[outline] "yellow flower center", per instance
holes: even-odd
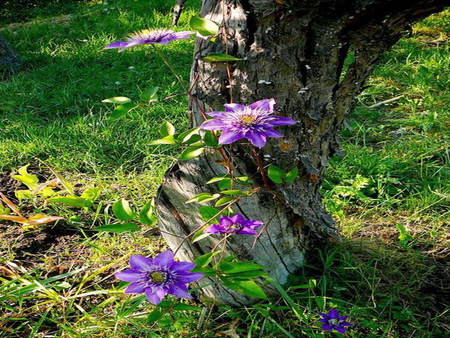
[[[161,283],[165,282],[166,278],[166,274],[162,272],[154,271],[156,272],[153,272],[149,273],[149,277],[152,281],[152,282],[160,284]]]
[[[254,122],[255,120],[256,119],[252,116],[248,115],[241,117],[241,122],[245,124],[250,124]]]

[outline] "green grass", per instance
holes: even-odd
[[[243,309],[209,306],[161,314],[141,298],[123,294],[112,274],[124,265],[128,254],[154,255],[165,244],[150,227],[140,232],[117,235],[90,231],[91,227],[112,222],[108,209],[100,208],[97,213],[57,207],[50,210],[71,220],[61,225],[45,227],[66,236],[43,242],[47,251],[22,256],[15,250],[16,238],[11,243],[11,249],[1,252],[0,289],[0,332],[13,336],[32,336],[38,332],[66,336],[124,337],[141,335],[151,337],[206,336],[321,336],[317,313],[335,307],[349,315],[355,326],[348,332],[355,337],[439,337],[450,329],[445,319],[444,286],[448,273],[445,264],[448,242],[444,226],[449,221],[450,175],[449,131],[450,123],[450,62],[449,43],[450,15],[448,11],[416,25],[411,36],[402,40],[385,56],[368,83],[370,87],[361,94],[358,107],[346,122],[349,128],[342,131],[341,142],[345,156],[332,158],[323,189],[326,206],[336,219],[345,238],[342,243],[312,252],[303,271],[288,284],[280,297]],[[170,25],[172,3],[161,0],[145,1],[115,0],[106,5],[99,2],[58,3],[38,11],[24,13],[23,22],[14,22],[8,17],[1,32],[24,59],[24,70],[0,82],[0,172],[7,173],[27,164],[47,179],[53,177],[43,161],[76,184],[76,189],[92,186],[102,186],[101,207],[121,198],[130,200],[134,208],[141,206],[154,195],[165,171],[175,158],[177,152],[164,146],[148,146],[149,141],[159,138],[159,126],[168,119],[180,129],[187,126],[187,100],[182,96],[137,109],[122,119],[110,120],[112,106],[101,102],[105,98],[123,95],[135,100],[145,88],[158,86],[160,98],[182,91],[157,55],[144,47],[118,53],[114,50],[101,50],[105,45],[139,29]],[[164,52],[184,79],[188,80],[193,47],[191,41],[182,40],[163,47]],[[198,4],[191,0],[181,19],[179,30],[186,30],[189,17],[198,11]],[[23,235],[18,228],[7,228],[12,234],[17,231],[17,241],[42,235],[41,231]],[[22,208],[50,211],[37,200],[21,204]],[[406,240],[399,239],[401,225],[407,233]],[[392,98],[397,100],[374,107],[369,106]]]

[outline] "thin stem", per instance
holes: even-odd
[[[253,144],[252,147],[251,145],[256,161],[257,165],[259,169],[261,177],[263,181],[264,186],[267,190],[271,190],[270,185],[265,174],[265,172],[264,167],[257,149]]]
[[[173,74],[177,79],[180,84],[188,95],[189,95],[189,91],[182,79],[177,73],[170,63],[166,58],[161,52],[156,45],[152,44],[151,45],[155,51],[161,58],[165,64],[166,64]]]

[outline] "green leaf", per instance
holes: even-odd
[[[95,228],[92,230],[103,232],[112,232],[119,233],[129,231],[138,231],[141,229],[140,228],[137,224],[133,223],[117,223],[119,224],[115,224],[100,226]]]
[[[297,178],[299,171],[297,167],[295,167],[285,175],[285,180],[287,183],[291,183],[292,182]]]
[[[181,133],[176,137],[179,142],[183,144],[190,144],[198,141],[202,138],[201,137],[199,134],[199,128],[193,128]]]
[[[145,90],[139,95],[140,99],[146,102],[146,103],[150,103],[154,102],[158,100],[157,93],[159,89],[159,87],[152,87],[154,88],[149,88]]]
[[[88,199],[76,196],[62,196],[58,197],[53,197],[46,200],[49,202],[61,203],[71,207],[77,207],[79,208],[88,207],[92,206],[92,202]]]
[[[30,190],[17,190],[14,192],[16,197],[20,200],[27,199],[32,199],[34,196],[32,191]],[[0,211],[0,215],[2,213],[4,213]]]
[[[207,224],[200,229],[192,236],[191,243],[194,243],[199,241],[205,238],[210,236],[212,234],[208,233],[204,233],[203,231],[210,226]]]
[[[73,187],[65,178],[50,167],[49,168],[63,186],[69,193],[70,195],[75,196],[74,188]]]
[[[201,147],[188,147],[185,149],[184,149],[179,158],[181,160],[189,160],[199,156],[200,155],[204,152],[205,148],[203,146]]]
[[[173,135],[169,135],[161,139],[154,140],[149,142],[149,145],[153,145],[168,144],[175,144],[176,142]]]
[[[228,54],[222,53],[214,53],[205,57],[204,60],[206,62],[221,62],[238,61],[243,59],[239,58],[238,58]]]
[[[167,121],[166,120],[160,128],[160,134],[164,137],[168,136],[169,135],[174,135],[175,133],[175,127],[169,122]]]
[[[197,203],[205,202],[216,199],[220,197],[220,194],[214,194],[212,195],[208,193],[201,193],[194,196],[185,202],[186,203],[199,202]]]
[[[231,278],[232,278],[235,280],[252,280],[256,278],[263,277],[267,277],[269,276],[267,272],[259,270],[256,270],[252,271],[248,271],[240,272],[236,274],[231,274],[227,276]]]
[[[131,99],[127,97],[123,97],[119,96],[118,97],[114,97],[102,100],[101,102],[107,103],[122,104],[126,103],[131,102]]]
[[[9,215],[11,211],[10,209],[6,207],[0,202],[0,214]]]
[[[193,271],[197,268],[201,268],[207,266],[212,261],[213,257],[220,253],[222,251],[215,251],[202,255],[195,259],[194,263],[195,261],[196,267],[191,271],[195,272]]]
[[[135,215],[135,214],[131,208],[128,201],[124,199],[122,199],[115,202],[112,207],[113,212],[115,216],[119,219],[123,221],[128,221],[133,219]]]
[[[278,183],[283,183],[285,178],[285,174],[283,170],[280,168],[274,165],[270,165],[268,168],[268,177],[275,183],[280,184]]]
[[[240,190],[235,189],[233,190],[226,190],[220,191],[222,194],[236,196],[246,196],[248,195],[244,192]]]
[[[232,282],[225,279],[221,279],[224,283],[225,286],[249,296],[262,299],[267,299],[266,295],[259,285],[258,285],[253,281],[241,281],[233,280]]]
[[[173,308],[173,310],[182,311],[189,311],[193,310],[196,311],[200,311],[204,308],[197,306],[181,303],[177,303]]]
[[[189,23],[190,27],[194,30],[198,31],[201,35],[206,36],[213,36],[217,34],[218,33],[219,27],[217,24],[210,20],[196,16],[192,16]]]
[[[229,178],[224,180],[223,180],[218,183],[218,187],[220,190],[224,190],[230,188],[231,186],[231,182],[232,182],[231,178]]]
[[[122,104],[116,107],[113,111],[109,117],[111,119],[116,119],[121,117],[127,114],[128,112],[138,106],[131,102],[127,102],[129,103]]]
[[[222,181],[223,180],[228,179],[231,177],[228,175],[220,177],[215,177],[210,180],[207,182],[205,183],[208,184],[209,184]]]
[[[223,262],[223,261],[219,264],[218,268],[224,273],[227,274],[231,274],[240,273],[246,271],[252,271],[265,269],[267,267],[253,263],[247,262]]]
[[[140,210],[139,217],[139,221],[143,224],[149,225],[150,226],[154,226],[158,220],[158,218],[154,215],[155,211],[154,200],[153,200],[146,203],[141,211]]]
[[[206,146],[214,148],[220,148],[221,146],[220,144],[219,146],[218,140],[213,134],[211,131],[206,131],[203,137],[203,140]]]
[[[100,187],[96,187],[94,188],[88,188],[84,190],[81,196],[81,197],[93,202],[100,196],[101,189]]]
[[[221,206],[229,203],[235,199],[235,197],[231,196],[225,196],[227,197],[220,198],[215,204],[216,208],[218,206]]]
[[[220,215],[220,210],[216,208],[209,206],[203,205],[205,206],[200,206],[199,211],[200,214],[204,222],[214,217],[216,217]]]
[[[162,318],[162,317],[164,313],[162,309],[158,307],[157,307],[148,315],[147,319],[147,323],[153,323],[157,321]]]
[[[28,174],[27,169],[28,165],[21,167],[18,171],[20,175],[13,175],[12,177],[26,185],[30,190],[34,190],[38,185],[39,180],[37,176],[32,174]]]

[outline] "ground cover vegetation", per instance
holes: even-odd
[[[443,336],[449,328],[445,288],[449,281],[448,256],[449,187],[450,63],[449,45],[450,11],[435,15],[420,23],[383,58],[360,97],[358,107],[348,119],[341,138],[342,154],[333,158],[323,188],[327,208],[338,221],[344,241],[311,251],[307,266],[280,291],[280,296],[240,309],[188,301],[178,302],[171,298],[155,307],[140,296],[123,294],[124,283],[113,277],[114,273],[124,268],[130,255],[154,256],[166,250],[153,220],[137,217],[128,223],[115,211],[127,209],[125,198],[135,211],[147,210],[165,171],[178,155],[177,150],[163,145],[151,146],[150,142],[161,137],[160,127],[166,119],[180,129],[187,128],[187,102],[181,88],[151,48],[137,47],[119,54],[101,48],[140,29],[170,27],[172,3],[160,0],[138,1],[109,1],[36,3],[38,11],[23,11],[10,7],[1,24],[1,32],[23,59],[21,73],[4,75],[0,84],[0,191],[4,196],[0,208],[8,210],[7,200],[28,220],[21,223],[0,220],[0,331],[6,336],[33,336],[44,333],[62,336],[250,336],[323,336],[319,313],[326,313],[333,308],[348,316],[353,326],[346,331],[349,336],[424,337]],[[192,54],[192,40],[181,40],[163,47],[164,53],[182,78],[188,80]],[[148,100],[119,118],[112,118],[114,104],[102,102],[105,98],[125,96],[137,101],[153,87],[159,87],[157,100]],[[190,0],[180,20],[179,30],[189,30],[189,18],[197,13],[200,4]],[[74,206],[45,200],[49,190],[67,190]],[[94,231],[117,223],[140,229],[132,232]],[[36,192],[32,198],[19,199],[20,193],[28,189]],[[27,173],[37,176],[38,182],[27,180]],[[49,214],[63,219],[48,219]]]

